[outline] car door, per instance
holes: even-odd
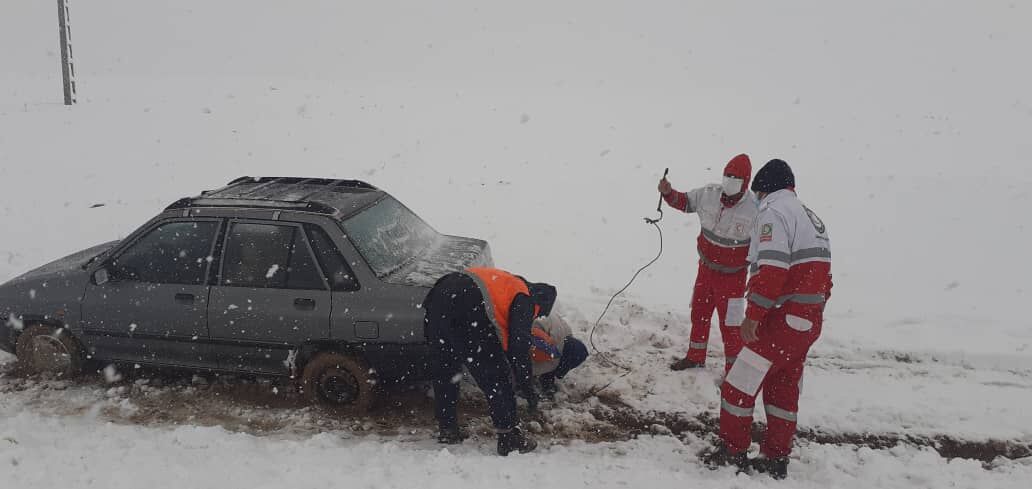
[[[227,370],[267,373],[283,373],[291,371],[294,354],[298,346],[310,341],[328,339],[331,308],[331,293],[322,273],[313,256],[308,239],[301,225],[287,222],[237,219],[230,221],[220,262],[221,266],[217,284],[211,290],[208,322],[220,367]]]
[[[381,378],[401,380],[423,378],[428,366],[424,329],[422,304],[428,289],[423,287],[388,284],[379,280],[347,236],[332,228],[305,224],[323,268],[333,285],[333,306],[330,330],[331,341],[357,345]]]
[[[108,280],[99,284],[94,280],[86,288],[82,305],[84,334],[91,336],[90,344],[96,357],[108,359],[193,367],[216,367],[215,360],[208,342],[207,309],[209,290],[207,279],[220,219],[171,219],[154,224],[103,264]]]

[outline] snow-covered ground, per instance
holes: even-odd
[[[538,455],[501,458],[478,447],[444,449],[426,440],[343,436],[331,432],[303,438],[254,436],[227,432],[221,428],[188,426],[143,432],[138,428],[100,423],[87,418],[55,418],[20,412],[6,421],[0,453],[6,460],[0,474],[11,487],[52,487],[56,481],[71,487],[135,488],[139,487],[250,488],[277,488],[287,484],[310,487],[328,484],[341,487],[413,488],[495,487],[499,488],[560,487],[750,488],[767,486],[766,481],[701,469],[688,447],[669,437],[646,438],[619,444],[576,444],[551,448]],[[1030,467],[1015,463],[987,473],[976,461],[945,462],[931,450],[902,449],[887,451],[820,446],[807,450],[792,487],[945,487],[1024,487]]]
[[[640,219],[654,214],[656,180],[667,166],[678,189],[716,181],[721,165],[736,152],[750,153],[755,167],[776,156],[793,164],[802,198],[827,221],[835,249],[835,295],[829,306],[824,336],[813,351],[803,388],[801,427],[832,433],[871,433],[1032,442],[1032,322],[1024,311],[1029,295],[1025,251],[1032,236],[1032,178],[1026,167],[1032,148],[1032,67],[1023,61],[1032,42],[1032,6],[1013,1],[875,2],[522,2],[499,6],[470,1],[448,3],[233,0],[71,2],[80,105],[61,106],[54,6],[48,2],[9,0],[0,20],[0,132],[0,280],[87,246],[125,235],[173,200],[245,174],[359,177],[387,189],[444,232],[487,238],[499,265],[559,286],[565,313],[584,336],[607,300],[657,248],[655,232]],[[110,404],[132,410],[134,401],[94,384],[45,397],[39,389],[3,389],[0,399],[0,478],[15,486],[279,487],[286,481],[380,486],[516,487],[537,486],[727,486],[734,476],[702,470],[693,455],[706,443],[692,435],[599,443],[565,442],[531,455],[496,460],[487,441],[442,451],[420,425],[413,435],[368,435],[334,427],[322,433],[242,433],[214,426],[118,423],[96,411]],[[640,412],[717,413],[717,355],[706,372],[673,375],[664,365],[685,348],[697,220],[668,211],[664,220],[666,252],[604,320],[597,342],[635,370],[606,391]],[[1024,487],[1032,468],[1026,461],[1000,462],[989,471],[973,460],[945,460],[931,449],[908,446],[885,450],[803,442],[791,470],[799,487],[995,487]],[[552,416],[582,419],[590,401],[575,402],[622,372],[594,360],[572,377]],[[732,485],[765,486],[768,480],[739,476]],[[83,409],[54,410],[64,400]]]

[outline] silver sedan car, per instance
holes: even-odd
[[[421,301],[439,276],[469,267],[493,265],[486,241],[440,234],[393,197],[365,182],[353,180],[240,177],[222,188],[179,200],[124,239],[90,248],[43,266],[0,285],[0,349],[15,353],[22,369],[64,376],[76,375],[89,365],[123,363],[278,376],[292,376],[311,399],[361,410],[368,407],[377,382],[424,378],[428,367]]]

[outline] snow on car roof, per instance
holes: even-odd
[[[200,196],[182,199],[170,205],[167,209],[174,209],[192,207],[254,207],[290,210],[299,210],[334,215],[340,217],[351,214],[379,200],[385,193],[369,183],[358,180],[290,177],[239,177],[220,189],[202,192]]]

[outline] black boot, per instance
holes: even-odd
[[[439,431],[437,439],[438,443],[451,445],[460,444],[469,436],[467,432],[457,427],[442,427]]]
[[[693,362],[688,360],[687,358],[683,358],[675,362],[670,365],[670,369],[674,371],[680,371],[688,369],[702,368],[704,367],[704,363]]]
[[[737,468],[737,472],[748,472],[750,465],[745,452],[735,454],[731,454],[723,444],[712,450],[703,453],[700,458],[705,466],[711,470],[715,470],[721,467],[729,466],[733,466]]]
[[[527,453],[533,451],[537,446],[537,442],[532,438],[523,433],[523,431],[518,427],[508,432],[502,433],[498,433],[497,437],[497,450],[499,455],[506,456],[513,451],[517,451],[520,453]]]
[[[752,468],[760,473],[765,473],[774,479],[779,480],[784,480],[787,476],[787,466],[790,460],[786,457],[768,458],[761,456],[751,461]]]

